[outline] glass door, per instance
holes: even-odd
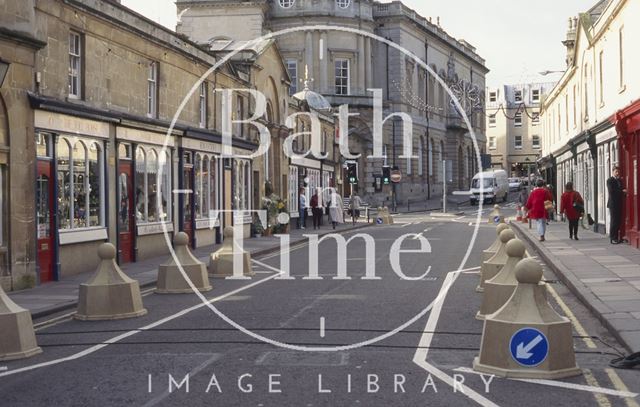
[[[41,283],[52,281],[54,278],[53,268],[55,251],[53,237],[54,227],[53,204],[52,200],[53,194],[53,183],[51,179],[51,161],[46,160],[38,160],[37,167],[36,194],[37,247],[37,253],[40,278]]]

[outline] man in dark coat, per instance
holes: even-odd
[[[613,176],[607,180],[607,186],[609,197],[607,205],[609,209],[611,222],[610,227],[610,238],[611,244],[618,244],[623,242],[619,236],[622,219],[624,198],[626,191],[623,187],[622,181],[620,177],[620,170],[618,166],[613,168]]]

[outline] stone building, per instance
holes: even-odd
[[[221,210],[258,208],[268,177],[277,178],[282,158],[256,155],[259,140],[253,124],[237,122],[255,113],[255,102],[248,93],[231,89],[257,89],[270,99],[259,121],[269,129],[276,144],[288,133],[284,126],[289,104],[289,74],[273,41],[223,63],[219,55],[153,22],[114,1],[90,0],[71,2],[60,0],[34,1],[12,0],[2,3],[0,38],[1,68],[8,65],[8,73],[0,91],[0,189],[2,282],[9,289],[19,289],[94,269],[98,261],[96,247],[107,240],[118,247],[118,262],[125,263],[168,254],[164,232],[186,231],[192,247],[208,246],[221,241],[221,227],[242,222],[247,235],[252,221],[250,213],[234,218],[228,213],[218,217]],[[223,136],[229,132],[233,156],[224,155]]]
[[[542,145],[542,130],[540,124],[540,104],[554,83],[532,83],[519,85],[505,85],[498,88],[491,88],[487,90],[486,108],[487,123],[486,121],[487,150],[491,157],[491,167],[506,170],[509,175],[514,177],[527,176],[530,172],[535,174]]]
[[[352,154],[362,154],[358,160],[340,159],[343,174],[336,174],[336,184],[346,197],[351,193],[351,186],[345,180],[344,168],[349,164],[357,165],[359,193],[373,205],[391,204],[394,190],[398,204],[404,204],[409,199],[423,200],[442,191],[442,161],[447,160],[449,189],[467,189],[469,181],[477,169],[471,132],[475,133],[480,152],[484,153],[486,141],[484,134],[484,95],[486,67],[471,45],[448,35],[438,23],[426,19],[399,2],[381,3],[369,0],[267,0],[247,1],[215,0],[178,0],[178,31],[200,44],[214,44],[219,41],[254,39],[266,34],[289,30],[287,34],[279,34],[276,39],[290,74],[292,95],[301,90],[303,73],[307,67],[312,80],[311,89],[322,95],[335,107],[348,103],[351,113],[348,134],[336,134],[336,141],[347,136]],[[411,118],[411,127],[413,158],[403,158],[403,127],[400,115],[384,122],[381,157],[367,158],[373,154],[373,94],[370,89],[380,89],[385,118],[393,113],[402,113]],[[380,183],[384,166],[397,167],[403,174],[403,181],[394,187]],[[445,87],[449,87],[458,97],[465,113],[470,117],[470,129],[452,103]],[[432,74],[421,65],[387,43],[379,41],[377,35],[411,52],[431,68]]]
[[[620,0],[601,0],[584,13],[569,19],[567,36],[562,42],[567,48],[567,70],[541,105],[541,124],[543,132],[541,167],[549,183],[553,183],[559,196],[565,183],[571,181],[584,198],[586,212],[595,220],[594,229],[603,233],[608,231],[609,215],[607,208],[608,194],[606,183],[615,165],[621,165],[624,182],[627,190],[626,223],[623,234],[636,247],[640,246],[640,197],[637,187],[640,176],[637,164],[640,153],[638,149],[638,100],[640,96],[640,82],[636,76],[640,66],[640,58],[633,48],[640,37],[640,28],[636,23],[640,10],[639,2]]]

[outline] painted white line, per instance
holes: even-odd
[[[417,234],[411,239],[416,240],[417,240],[421,238],[424,238],[423,232]]]
[[[606,368],[605,371],[614,385],[615,388],[622,391],[630,391],[625,384],[621,379],[617,373],[612,369]],[[640,407],[640,405],[632,398],[626,398],[625,401],[628,407]]]
[[[325,337],[325,317],[321,317],[320,320],[320,337],[323,338]]]
[[[563,388],[574,390],[584,391],[622,397],[628,397],[635,398],[639,394],[627,391],[622,391],[600,387],[576,384],[572,383],[553,380],[541,379],[526,379],[508,378],[508,380],[519,381],[523,382]],[[461,367],[453,370],[463,373],[476,374],[480,375],[481,373],[475,371],[469,368]]]
[[[0,371],[4,371],[8,370],[8,367],[6,366],[0,366]]]
[[[402,228],[413,225],[413,223],[409,222],[411,223],[406,223],[401,226]]]
[[[422,368],[430,374],[438,378],[455,389],[459,386],[463,394],[482,406],[489,407],[497,407],[499,406],[467,386],[454,381],[453,377],[450,376],[426,361],[429,349],[444,301],[450,287],[456,279],[456,272],[449,272],[446,277],[437,298],[434,303],[428,320],[413,359],[414,363]]]
[[[109,339],[100,344],[93,346],[82,351],[69,356],[12,370],[4,373],[0,373],[0,377],[16,374],[58,364],[69,361],[76,360],[96,352],[112,344],[117,343],[140,332],[152,329],[206,306],[211,303],[214,303],[271,280],[281,274],[278,273],[247,285],[220,296],[207,301],[185,309],[179,312],[137,329],[129,331]]]

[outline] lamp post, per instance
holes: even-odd
[[[563,73],[566,71],[562,70],[544,70],[546,71],[537,72],[542,76],[546,76],[552,74],[559,73]]]
[[[10,63],[0,59],[0,86],[1,88],[3,84],[9,69]]]

